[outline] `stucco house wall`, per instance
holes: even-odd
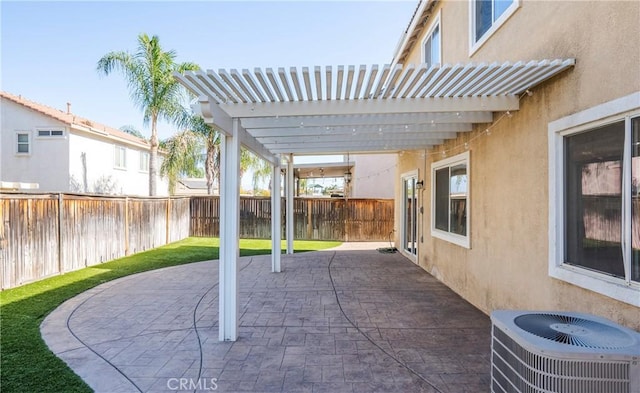
[[[69,163],[69,134],[65,124],[40,113],[24,109],[21,105],[2,99],[1,104],[1,129],[2,135],[1,139],[2,159],[0,171],[0,179],[4,181],[32,183],[39,183],[39,190],[67,190],[69,182],[69,174],[67,170]],[[17,154],[17,132],[28,134],[30,152],[26,154]],[[50,128],[64,130],[64,136],[38,137],[38,129],[48,129]]]
[[[355,164],[353,167],[353,178],[350,197],[357,198],[369,198],[390,199],[394,199],[394,180],[397,163],[397,159],[395,154],[368,154],[366,155],[354,155],[350,158]]]
[[[149,196],[149,175],[140,162],[142,152],[149,152],[148,143],[112,128],[96,124],[80,117],[67,113],[2,92],[0,104],[1,110],[1,130],[0,180],[9,182],[38,183],[38,192],[71,192]],[[17,132],[29,134],[29,154],[17,154]],[[126,154],[126,166],[122,168],[115,168],[115,152],[116,146],[124,147]],[[168,180],[158,176],[157,196],[168,196]],[[40,137],[38,131],[48,129],[62,130],[63,135]],[[163,156],[159,154],[159,166]]]
[[[550,227],[549,220],[550,200],[549,123],[609,101],[640,91],[640,26],[636,17],[640,14],[640,2],[549,2],[521,1],[518,9],[480,48],[470,55],[469,36],[469,3],[464,1],[441,1],[433,10],[440,15],[442,36],[442,63],[495,62],[560,58],[576,58],[576,67],[533,89],[531,96],[525,95],[520,102],[520,109],[508,117],[501,113],[494,114],[494,123],[480,126],[470,133],[460,133],[457,138],[426,152],[408,151],[400,155],[396,175],[396,223],[402,223],[400,174],[417,169],[426,187],[419,192],[418,203],[425,208],[419,217],[423,224],[418,227],[418,264],[487,314],[495,309],[571,310],[603,316],[640,331],[639,307],[549,276]],[[431,236],[431,164],[467,151],[469,156],[470,249]],[[409,62],[421,62],[422,56],[420,44],[428,27],[409,56]],[[395,243],[401,244],[398,228]],[[490,135],[484,130],[491,126]]]

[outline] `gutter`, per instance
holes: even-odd
[[[395,50],[391,63],[392,69],[399,62],[399,58],[407,48],[408,44],[413,32],[421,19],[423,14],[427,11],[432,10],[434,5],[436,4],[438,0],[420,0],[420,1],[415,11],[407,28],[401,35]]]

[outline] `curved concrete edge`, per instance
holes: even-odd
[[[41,336],[51,351],[62,360],[84,381],[96,392],[105,391],[117,393],[139,392],[134,385],[110,364],[89,349],[72,334],[68,327],[67,323],[74,310],[96,294],[100,293],[123,281],[133,278],[138,274],[110,281],[88,290],[64,302],[49,314],[40,325]]]

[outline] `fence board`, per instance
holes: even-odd
[[[319,198],[296,198],[294,202],[294,238],[300,240],[376,241],[388,240],[394,225],[394,200]],[[240,238],[271,238],[270,216],[271,210],[270,198],[242,196],[240,200]],[[215,196],[197,196],[191,198],[191,236],[202,237],[219,236],[219,198]]]
[[[75,270],[121,257],[129,253],[141,251],[185,238],[189,236],[189,198],[140,198],[106,197],[65,194],[26,194],[2,193],[0,199],[0,289],[6,289],[49,276]]]

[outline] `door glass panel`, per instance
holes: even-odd
[[[403,242],[404,250],[413,255],[417,255],[417,201],[416,184],[417,178],[413,175],[412,177],[404,178],[403,183],[404,211],[405,211],[403,226],[404,240]]]
[[[567,137],[565,147],[566,171],[565,194],[565,233],[566,237],[565,256],[566,263],[624,278],[625,276],[621,243],[622,239],[622,162],[624,146],[624,122],[619,122],[596,129]]]
[[[632,226],[632,247],[631,280],[640,282],[640,116],[631,120],[632,134],[632,185],[631,190],[632,194],[631,199],[632,208],[631,210],[632,220],[631,218]]]

